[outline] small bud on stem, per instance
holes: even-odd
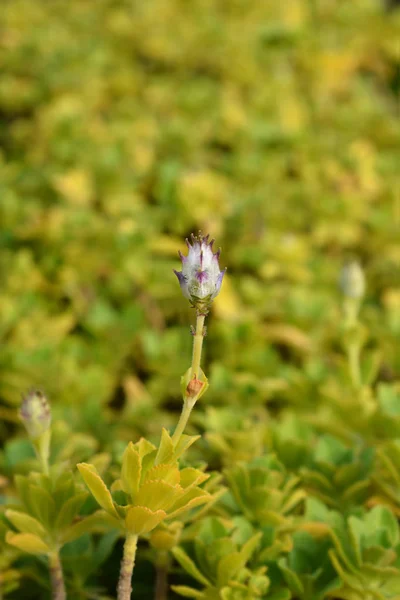
[[[38,390],[34,390],[27,394],[23,400],[20,410],[20,417],[26,429],[35,449],[37,456],[41,463],[44,473],[48,475],[49,469],[50,437],[51,437],[51,412],[49,403],[44,393]]]
[[[51,415],[50,406],[46,397],[42,392],[38,390],[30,391],[24,398],[20,410],[20,417],[27,431],[30,438],[34,440],[41,436],[46,431],[50,428],[51,420]]]

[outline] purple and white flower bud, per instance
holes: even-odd
[[[40,437],[50,428],[51,422],[51,414],[49,402],[44,394],[41,391],[35,390],[26,395],[23,400],[20,410],[20,417],[27,431],[30,438],[34,440]]]
[[[182,272],[174,270],[179,281],[183,294],[197,310],[198,314],[206,315],[209,311],[213,299],[218,295],[226,269],[221,271],[219,267],[219,260],[220,250],[214,253],[212,247],[214,240],[208,241],[209,235],[203,237],[200,232],[198,236],[191,235],[191,243],[186,238],[186,242],[189,250],[187,257],[178,252],[182,262]]]

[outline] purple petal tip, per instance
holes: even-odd
[[[187,261],[187,257],[182,254],[181,251],[178,250],[178,254],[180,259],[181,259],[182,263],[188,262]]]
[[[182,272],[176,271],[178,270],[173,269],[173,271],[177,277],[179,281],[180,285],[181,284],[185,281],[185,278]]]

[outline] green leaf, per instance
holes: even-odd
[[[177,444],[175,448],[174,453],[175,459],[179,458],[189,449],[191,445],[195,443],[202,436],[196,435],[198,436],[191,436],[184,434],[183,434]]]
[[[29,481],[27,477],[20,475],[16,475],[14,479],[16,488],[18,493],[18,496],[25,507],[31,512],[30,491]]]
[[[167,519],[173,518],[182,513],[195,507],[205,503],[209,501],[212,497],[209,493],[204,490],[200,488],[189,488],[170,508],[170,512]]]
[[[173,463],[171,464],[162,464],[156,465],[150,468],[145,475],[144,482],[151,480],[153,481],[160,480],[164,481],[173,485],[181,484],[180,483],[183,470],[180,472],[177,466],[177,463]]]
[[[172,552],[175,558],[188,574],[190,575],[200,583],[204,586],[211,587],[211,584],[208,580],[199,570],[196,566],[192,559],[186,554],[182,548],[177,547],[172,549]]]
[[[127,531],[132,534],[141,535],[148,533],[156,527],[161,522],[165,519],[166,515],[165,511],[161,510],[153,511],[146,507],[142,506],[135,506],[129,508],[126,513],[125,524]]]
[[[144,438],[143,437],[135,444],[134,445],[135,449],[138,451],[141,459],[145,456],[158,449],[153,444]]]
[[[262,536],[262,532],[258,532],[251,538],[245,543],[241,549],[240,553],[245,563],[249,560],[251,556],[257,547],[259,543]]]
[[[161,509],[167,511],[175,501],[183,495],[184,491],[178,484],[174,486],[163,481],[146,481],[140,488],[135,500],[135,504],[137,505],[146,507],[154,511]]]
[[[121,520],[113,517],[108,513],[102,510],[94,512],[93,514],[83,518],[80,522],[73,524],[64,531],[62,537],[63,543],[67,543],[75,540],[87,533],[102,533],[111,529],[115,529],[123,531],[123,525]]]
[[[362,521],[355,517],[351,516],[348,520],[350,538],[355,555],[358,567],[362,565],[362,558],[361,554],[363,542],[364,530],[365,529],[364,524]]]
[[[244,566],[245,562],[241,553],[235,552],[223,557],[218,563],[217,572],[217,584],[219,588],[220,588],[228,584],[231,580],[235,578],[236,576]]]
[[[183,488],[187,488],[194,485],[199,485],[211,477],[200,470],[190,467],[186,467],[180,471],[180,484]]]
[[[366,533],[370,539],[371,537],[370,543],[374,541],[377,543],[383,543],[385,547],[392,546],[396,546],[399,542],[399,530],[398,523],[394,515],[388,508],[381,506],[376,506],[366,515]],[[386,539],[378,541],[378,538],[383,536]]]
[[[49,493],[42,488],[35,485],[29,485],[30,502],[32,509],[32,513],[48,528],[52,528],[56,511],[55,504]]]
[[[171,438],[169,434],[165,428],[163,428],[162,431],[160,443],[156,457],[154,463],[156,465],[169,462],[170,460],[174,458],[174,452],[175,448]]]
[[[61,508],[57,516],[55,524],[55,529],[58,531],[62,530],[66,527],[69,526],[83,505],[89,495],[85,492],[83,492],[76,495],[65,502]]]
[[[116,518],[119,518],[110,493],[97,471],[92,465],[84,463],[77,464],[77,466],[85,482],[98,504],[112,516]]]
[[[67,473],[67,481],[62,481],[61,477],[57,482],[56,487],[54,491],[48,490],[51,494],[56,506],[57,511],[61,508],[64,503],[75,494],[75,486],[70,473]]]
[[[131,441],[124,452],[122,460],[121,478],[122,484],[122,489],[133,498],[138,491],[141,477],[142,465],[139,453],[135,448]]]
[[[7,518],[20,532],[33,534],[41,539],[46,537],[46,530],[39,521],[27,514],[19,512],[14,510],[8,509],[5,514]]]
[[[172,585],[171,589],[178,594],[184,597],[191,598],[204,598],[204,594],[201,592],[187,586],[176,585]]]
[[[286,558],[282,558],[282,559],[278,561],[278,565],[288,586],[295,595],[301,597],[304,593],[304,587],[300,579],[297,574],[288,567]]]
[[[30,533],[22,533],[16,534],[10,531],[8,531],[6,535],[6,540],[9,544],[14,546],[25,552],[36,554],[47,554],[50,550],[49,546],[38,536]]]

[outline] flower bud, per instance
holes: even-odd
[[[219,267],[219,260],[220,250],[214,253],[212,247],[214,240],[208,241],[209,235],[203,237],[200,232],[198,236],[191,235],[191,244],[187,239],[186,242],[189,250],[188,256],[184,256],[179,252],[182,263],[182,272],[174,271],[179,281],[183,294],[197,310],[198,314],[206,315],[209,311],[213,299],[218,295],[226,269],[221,271]]]
[[[31,439],[34,440],[40,437],[50,428],[51,420],[51,415],[50,406],[46,397],[40,390],[35,390],[28,393],[23,400],[20,410],[20,417]]]
[[[360,299],[364,296],[366,284],[363,270],[357,261],[354,260],[344,266],[341,272],[339,280],[339,284],[342,292],[346,297],[354,299]]]

